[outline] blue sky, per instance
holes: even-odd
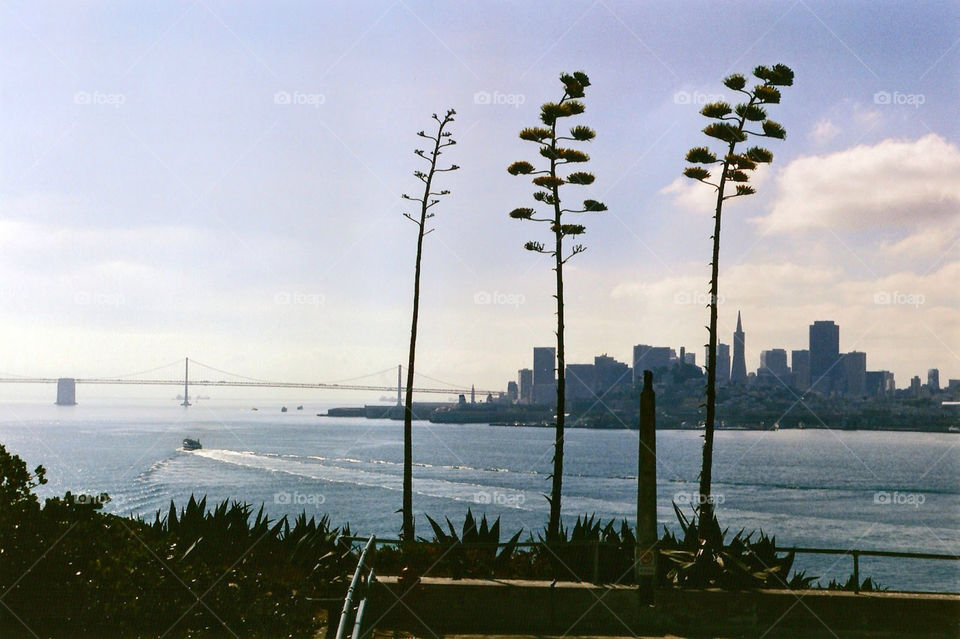
[[[627,361],[633,343],[684,346],[702,356],[707,312],[696,300],[707,290],[711,206],[709,189],[679,178],[687,148],[705,143],[698,105],[727,94],[720,81],[725,75],[779,62],[792,66],[797,79],[769,114],[785,126],[788,139],[769,143],[775,163],[755,179],[759,194],[730,202],[725,210],[721,262],[721,330],[731,334],[738,308],[745,318],[748,367],[757,367],[761,348],[806,348],[808,324],[830,318],[841,324],[841,350],[866,350],[868,369],[894,370],[899,386],[937,366],[943,379],[960,377],[960,204],[957,96],[960,92],[960,5],[950,2],[532,3],[378,3],[5,3],[0,13],[0,372],[88,376],[145,369],[185,356],[260,378],[324,381],[381,370],[406,360],[415,236],[399,194],[416,192],[416,131],[431,127],[430,113],[458,110],[449,160],[463,167],[440,181],[454,193],[437,207],[436,230],[426,241],[419,370],[441,379],[499,388],[531,359],[531,347],[553,341],[550,263],[521,248],[543,230],[507,218],[507,211],[530,203],[531,184],[504,171],[511,161],[534,158],[532,145],[516,138],[519,128],[537,123],[538,104],[559,97],[559,72],[583,69],[592,78],[581,122],[598,130],[588,149],[597,181],[582,196],[604,200],[610,211],[587,218],[586,250],[567,271],[568,361],[582,362],[603,351]]]

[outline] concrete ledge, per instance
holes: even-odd
[[[536,581],[425,578],[405,592],[395,577],[382,577],[373,588],[367,613],[369,621],[378,629],[406,630],[426,636],[457,634],[625,635],[648,634],[671,634],[746,637],[960,637],[960,595],[897,593],[853,593],[817,590],[792,591],[778,590],[732,592],[716,590],[656,590],[654,606],[642,605],[635,587]]]

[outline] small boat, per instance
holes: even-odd
[[[183,450],[190,451],[202,449],[202,445],[198,439],[185,438],[182,443]]]
[[[299,405],[298,407],[297,405],[297,410],[303,410],[303,405]]]
[[[281,412],[284,413],[286,413],[288,409],[286,408],[288,407],[284,406],[281,408]]]

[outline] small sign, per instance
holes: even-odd
[[[651,549],[640,553],[637,560],[637,576],[656,576],[656,552]]]

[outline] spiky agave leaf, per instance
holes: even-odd
[[[743,184],[737,184],[736,187],[736,195],[738,196],[755,194],[755,190],[752,186]]]
[[[557,151],[561,158],[570,163],[581,163],[589,161],[589,155],[576,149],[568,148],[559,148]]]
[[[762,122],[762,127],[766,136],[778,139],[785,139],[786,133],[782,125],[775,121],[771,120],[766,120]]]
[[[565,182],[562,178],[546,175],[544,176],[537,176],[532,180],[535,185],[547,188],[556,188],[564,184]]]
[[[738,104],[736,108],[736,114],[748,121],[763,121],[766,117],[766,111],[761,107],[756,105]]]
[[[560,231],[563,236],[581,235],[581,234],[585,233],[585,226],[578,224],[560,224]]]
[[[509,213],[509,216],[514,219],[530,219],[534,213],[534,210],[531,208],[516,208]]]
[[[587,211],[596,212],[607,211],[607,206],[603,203],[592,199],[584,200],[584,209]]]
[[[728,88],[732,90],[742,90],[746,83],[746,79],[743,75],[734,73],[727,77],[723,80],[723,84]]]
[[[765,104],[779,104],[781,99],[780,91],[775,87],[767,85],[758,85],[754,87],[754,94],[758,100]]]
[[[766,149],[758,146],[757,147],[753,147],[747,150],[745,154],[748,158],[758,163],[770,163],[773,159],[773,153]]]

